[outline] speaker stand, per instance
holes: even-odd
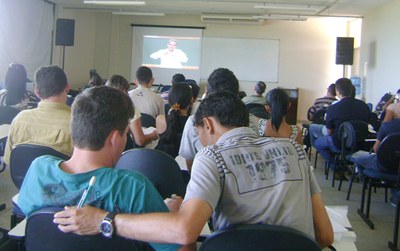
[[[62,48],[62,68],[64,71],[65,57],[65,45],[63,45]]]
[[[343,65],[343,78],[345,78],[345,65]]]

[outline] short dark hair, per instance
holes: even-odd
[[[107,80],[106,85],[107,86],[113,87],[125,92],[129,92],[128,91],[130,87],[130,84],[127,79],[120,75],[113,75]]]
[[[233,94],[234,95],[238,95],[239,89],[239,82],[233,72],[226,68],[218,68],[211,73],[208,79],[207,90],[208,94],[220,92],[229,92]]]
[[[103,85],[103,80],[100,75],[99,75],[96,73],[94,73],[91,77],[88,83],[89,87],[99,86]]]
[[[136,72],[136,78],[139,82],[139,84],[146,84],[150,82],[153,77],[152,71],[149,67],[143,66],[142,66],[138,68]]]
[[[350,97],[352,96],[353,88],[351,80],[347,78],[339,78],[335,83],[335,87],[338,92],[344,97]]]
[[[271,112],[270,110],[272,128],[273,127],[277,132],[283,120],[283,117],[286,116],[288,110],[289,100],[289,96],[284,90],[279,88],[276,88],[269,91],[266,96],[266,104],[270,106]]]
[[[199,94],[200,88],[195,80],[191,79],[186,79],[185,82],[190,86],[192,90],[192,94],[193,98],[197,99],[197,98]]]
[[[35,72],[34,80],[36,88],[38,92],[39,98],[44,99],[61,94],[66,88],[68,83],[66,75],[64,71],[60,67],[53,65],[42,67]]]
[[[116,88],[105,86],[100,86],[87,89],[79,95],[76,98],[72,106],[71,133],[74,146],[80,149],[85,149],[95,151],[99,150],[104,147],[105,140],[113,130],[118,130],[123,135],[128,125],[129,121],[134,115],[134,110],[132,102],[128,95]]]
[[[261,81],[257,82],[257,83],[255,87],[255,90],[257,94],[261,95],[265,92],[266,88],[266,84],[262,81]]]
[[[184,75],[180,73],[176,73],[178,74],[174,74],[172,78],[172,84],[185,82],[185,80],[186,80]]]
[[[219,92],[210,94],[204,99],[202,101],[194,116],[194,126],[204,126],[203,117],[213,117],[218,120],[221,125],[227,127],[249,127],[249,114],[243,102],[237,97],[238,96],[228,92]]]
[[[335,84],[333,83],[329,85],[328,90],[328,91],[331,95],[336,96],[336,93]]]

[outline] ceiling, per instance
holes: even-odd
[[[394,0],[271,0],[267,1],[247,0],[242,1],[234,0],[145,0],[146,5],[142,6],[109,6],[88,4],[84,4],[82,0],[47,0],[68,9],[79,9],[91,11],[123,12],[156,13],[163,13],[167,15],[185,14],[188,15],[202,15],[209,14],[213,15],[250,17],[252,18],[274,16],[280,17],[285,16],[301,16],[305,18],[312,17],[362,17],[374,9],[393,1]],[[279,8],[265,9],[255,8],[255,5],[263,5],[266,4],[280,4]],[[313,7],[313,10],[305,8],[308,6]],[[281,8],[285,5],[290,8]]]

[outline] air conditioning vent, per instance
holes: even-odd
[[[205,23],[211,23],[232,24],[241,24],[262,25],[265,21],[262,19],[255,18],[251,16],[238,16],[218,15],[202,15],[201,17],[201,21]]]

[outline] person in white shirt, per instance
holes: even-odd
[[[161,114],[165,114],[165,109],[163,100],[159,95],[155,93],[150,89],[153,84],[154,80],[152,72],[150,68],[142,66],[137,69],[136,74],[136,78],[135,82],[139,87],[129,92],[129,96],[131,99],[135,107],[137,107],[141,112],[149,115],[155,118]]]
[[[168,42],[167,47],[166,49],[161,49],[151,54],[150,57],[155,60],[161,59],[160,60],[160,65],[161,67],[170,68],[182,68],[182,63],[187,63],[188,59],[188,58],[185,53],[181,50],[180,49],[176,49],[177,43],[178,42],[174,39],[170,39]]]

